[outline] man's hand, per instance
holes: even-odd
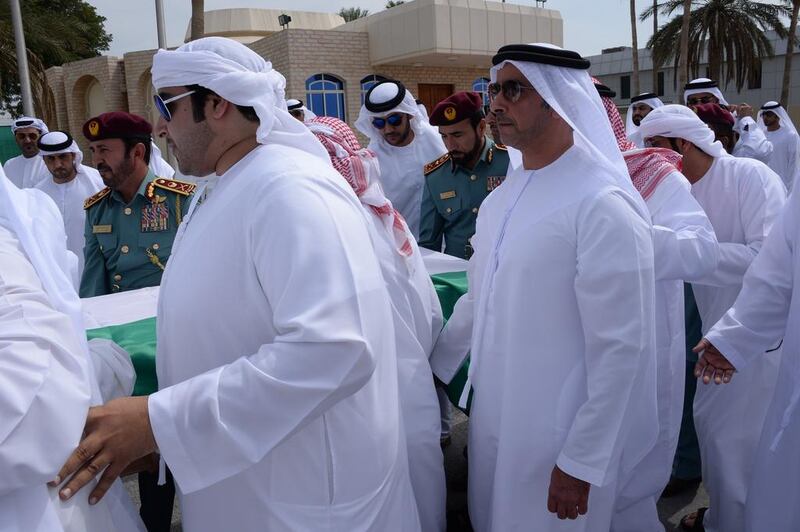
[[[552,470],[547,503],[548,511],[557,514],[559,519],[575,519],[580,515],[585,515],[588,510],[588,499],[590,487],[589,483],[571,476],[561,470],[556,466]]]
[[[704,384],[709,384],[713,378],[715,384],[728,383],[730,382],[736,369],[723,355],[718,349],[705,338],[702,338],[700,342],[693,348],[693,352],[700,354],[694,370],[694,374],[696,378],[702,378]]]
[[[737,106],[738,116],[740,118],[744,117],[748,117],[753,118],[753,110],[750,105],[746,103],[742,103]]]
[[[113,400],[102,406],[90,408],[85,426],[83,439],[59,472],[57,478],[50,484],[57,485],[71,476],[69,481],[59,494],[62,500],[68,500],[79,490],[102,472],[99,481],[89,497],[89,504],[97,503],[129,464],[155,451],[156,445],[149,419],[147,397],[126,397]]]

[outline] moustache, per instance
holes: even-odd
[[[102,163],[98,165],[97,166],[96,168],[98,172],[108,171],[108,172],[112,171],[110,167]]]

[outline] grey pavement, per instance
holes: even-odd
[[[462,451],[467,441],[468,418],[456,410],[451,431],[452,442],[445,450],[445,466],[447,477],[448,499],[448,532],[472,532],[466,517],[467,497],[467,462]],[[679,521],[682,516],[700,507],[708,505],[708,497],[702,487],[668,499],[661,499],[658,504],[659,516],[667,532],[680,531]],[[125,480],[125,484],[132,497],[137,508],[139,503],[136,476],[131,476]],[[176,501],[171,532],[181,532],[180,512]]]

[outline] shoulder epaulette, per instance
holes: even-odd
[[[498,149],[503,151],[507,151],[508,150],[507,146],[503,145],[504,144],[495,143],[494,147]]]
[[[84,205],[83,207],[85,210],[89,208],[94,205],[109,194],[111,191],[111,187],[106,187],[101,190],[88,198],[84,201]]]
[[[156,187],[172,191],[185,196],[192,194],[196,187],[196,185],[191,183],[172,179],[158,178],[151,182]]]
[[[448,160],[450,159],[450,154],[448,153],[429,163],[424,166],[424,174],[426,176],[444,164]]]

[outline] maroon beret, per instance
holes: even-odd
[[[704,123],[709,124],[725,125],[732,127],[735,122],[733,115],[727,110],[723,108],[717,103],[707,103],[694,106],[693,108],[698,116]]]
[[[443,100],[436,105],[430,115],[430,124],[436,126],[444,126],[451,125],[469,118],[483,107],[483,102],[481,97],[478,93],[470,91],[462,91],[454,94]]]
[[[111,138],[140,138],[149,137],[152,131],[152,127],[149,122],[142,117],[125,112],[117,111],[101,114],[88,120],[83,126],[83,134],[90,141],[94,141]]]

